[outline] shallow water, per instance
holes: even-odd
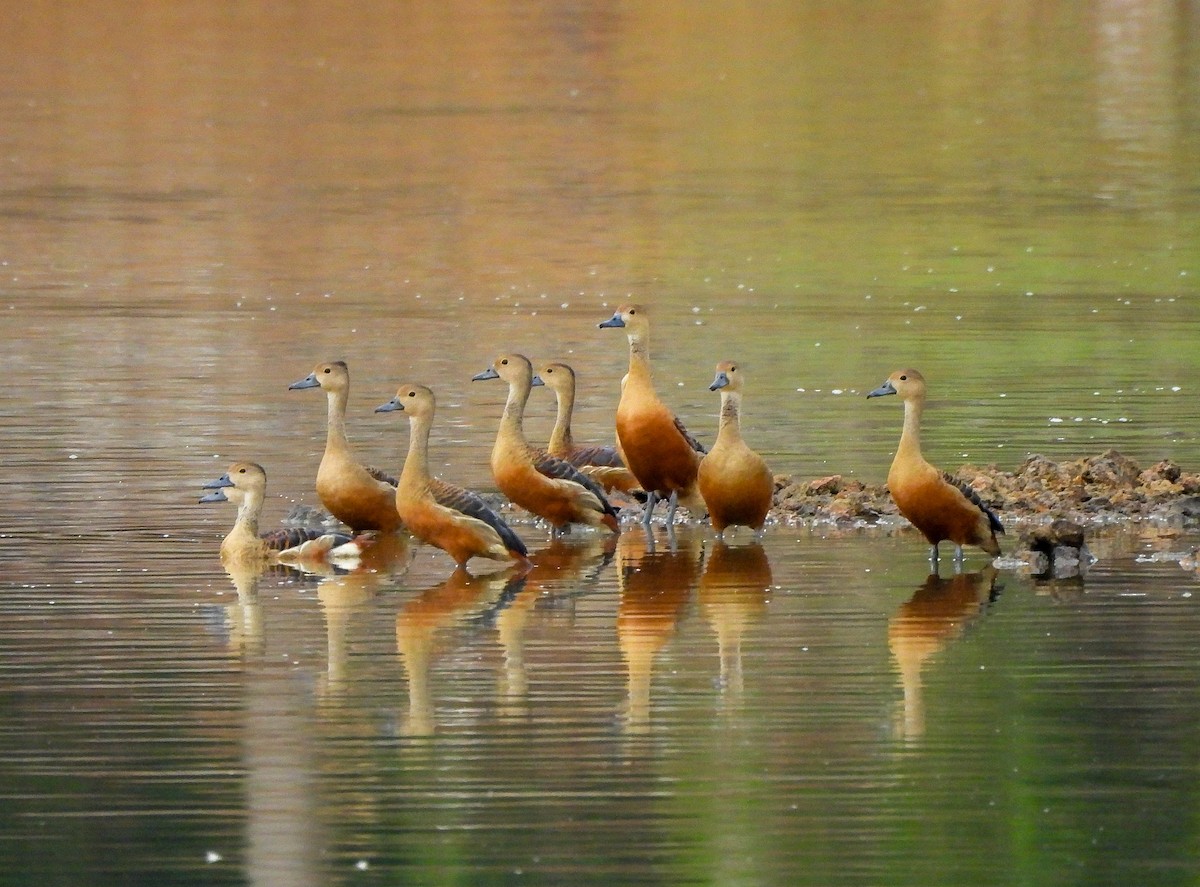
[[[232,509],[194,504],[199,485],[241,457],[263,462],[270,476],[267,524],[312,495],[325,415],[320,395],[286,388],[319,361],[344,357],[352,370],[350,435],[366,461],[395,469],[408,436],[402,420],[371,413],[404,380],[428,382],[440,395],[432,458],[447,479],[488,490],[487,454],[505,392],[468,381],[502,349],[570,360],[581,375],[576,437],[608,441],[626,350],[620,333],[595,327],[630,297],[651,306],[657,385],[697,435],[711,441],[717,419],[711,367],[735,356],[749,374],[745,434],[781,474],[883,479],[900,426],[897,404],[862,397],[898,365],[919,365],[932,384],[924,447],[937,463],[990,462],[1012,469],[1031,452],[1068,459],[1112,448],[1196,468],[1200,160],[1196,10],[1174,4],[859,4],[852,19],[808,3],[721,8],[580,4],[249,7],[237,4],[53,4],[36,2],[2,12],[8,64],[0,68],[0,300],[10,372],[0,413],[5,465],[0,506],[1,880],[7,883],[920,883],[1186,883],[1196,878],[1196,576],[1168,558],[1200,544],[1195,531],[1130,525],[1091,540],[1100,561],[1083,580],[1044,584],[1007,572],[928,582],[923,545],[908,531],[772,527],[761,546],[719,547],[704,528],[681,529],[675,550],[629,527],[611,551],[588,533],[550,549],[543,530],[521,523],[539,567],[522,581],[454,576],[444,555],[417,547],[377,573],[227,577],[215,554]],[[526,430],[548,433],[550,396],[535,391]]]

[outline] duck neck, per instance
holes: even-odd
[[[733,442],[742,440],[740,428],[740,414],[741,396],[740,392],[722,391],[721,396],[721,407],[719,421],[718,440]]]
[[[923,405],[923,401],[916,399],[904,401],[904,420],[902,432],[896,455],[897,458],[921,457],[920,428]]]
[[[515,380],[509,383],[509,390],[500,425],[500,432],[502,436],[523,438],[523,414],[531,389],[531,384],[527,381]]]
[[[638,333],[630,333],[628,337],[629,347],[629,380],[631,381],[635,379],[649,383],[651,379],[651,373],[649,351],[649,338],[648,333],[640,332]]]
[[[240,536],[256,540],[258,540],[260,516],[264,498],[258,493],[244,493],[239,504],[235,525],[229,536]]]
[[[410,430],[410,439],[407,454],[399,481],[401,486],[426,483],[429,477],[428,462],[428,445],[432,418],[411,416],[409,420]]]
[[[345,419],[348,397],[348,391],[327,391],[327,437],[326,450],[345,450],[348,446],[345,430]]]
[[[573,444],[573,439],[571,429],[574,399],[574,390],[565,388],[556,390],[557,412],[555,424],[550,436],[549,447],[550,451],[559,451],[570,449]]]

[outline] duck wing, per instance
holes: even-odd
[[[706,454],[707,450],[694,436],[690,434],[679,418],[675,416],[674,423],[676,428],[692,449],[701,454]]]
[[[392,487],[398,487],[398,480],[393,476],[380,469],[366,465],[361,466],[375,479],[387,484]]]
[[[437,479],[430,479],[429,490],[437,504],[481,521],[494,529],[508,549],[527,557],[527,549],[523,541],[479,495],[473,492]]]
[[[590,466],[618,468],[626,468],[625,464],[615,447],[599,445],[584,447],[576,447],[567,460],[576,467]]]
[[[998,516],[982,499],[974,489],[948,472],[942,471],[942,479],[958,490],[974,505],[987,516],[990,527],[994,533],[1004,534],[1005,530]]]
[[[601,486],[593,479],[567,461],[551,455],[544,450],[530,447],[530,452],[534,465],[538,472],[552,479],[569,481],[578,484],[593,494],[602,506],[603,512],[617,518],[617,514],[607,499]]]

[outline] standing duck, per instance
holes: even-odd
[[[720,391],[721,408],[718,434],[712,449],[702,459],[698,473],[698,486],[710,513],[713,528],[720,538],[728,525],[748,526],[760,534],[773,500],[774,479],[764,460],[743,441],[740,428],[740,408],[744,376],[735,361],[725,361],[717,365],[715,378],[709,390]]]
[[[931,545],[930,560],[937,564],[939,542],[949,539],[955,546],[955,563],[963,561],[963,544],[977,545],[993,557],[1002,553],[995,534],[1005,532],[997,515],[987,507],[975,492],[948,473],[938,470],[923,458],[920,446],[920,424],[926,396],[926,380],[916,369],[903,369],[892,373],[882,385],[868,393],[867,398],[897,394],[904,403],[904,420],[902,433],[887,479],[888,489],[901,514],[922,532]]]
[[[533,384],[543,384],[533,373],[531,362],[521,354],[505,354],[498,357],[490,368],[474,376],[473,381],[501,379],[509,384],[509,392],[491,456],[491,466],[496,485],[511,501],[549,522],[555,533],[567,530],[572,523],[606,527],[614,533],[619,530],[617,513],[608,502],[600,486],[569,463],[529,445],[523,433],[523,413]]]
[[[584,446],[574,443],[571,425],[576,389],[576,374],[571,366],[558,362],[548,362],[537,365],[536,373],[545,385],[554,391],[557,404],[556,420],[546,449],[553,456],[565,460],[599,483],[608,491],[615,490],[625,493],[643,495],[636,479],[626,466],[616,447],[602,445]]]
[[[600,328],[622,328],[626,330],[629,346],[629,370],[622,383],[622,391],[616,415],[616,428],[619,445],[629,468],[648,495],[643,522],[649,524],[656,501],[662,497],[669,497],[668,524],[673,522],[676,506],[681,503],[698,516],[705,512],[704,502],[697,489],[697,473],[704,450],[657,395],[654,388],[649,357],[649,322],[646,309],[638,305],[622,305],[609,320],[599,323]]]
[[[345,418],[349,392],[349,374],[345,361],[319,364],[307,377],[289,385],[289,390],[323,388],[327,396],[327,441],[316,479],[316,491],[323,505],[339,520],[351,527],[355,533],[367,530],[393,531],[402,528],[402,523],[395,507],[395,479],[377,469],[363,465],[356,460],[345,433]]]
[[[259,464],[251,462],[235,462],[222,477],[203,484],[202,489],[213,491],[198,499],[202,503],[233,501],[239,508],[234,526],[223,540],[220,549],[222,561],[227,564],[269,563],[279,558],[279,554],[318,539],[322,553],[352,540],[343,534],[329,534],[311,528],[282,528],[260,535],[259,522],[265,497],[266,472]]]
[[[447,552],[459,567],[464,567],[470,558],[477,556],[498,560],[512,559],[528,565],[526,546],[510,527],[476,494],[433,477],[428,470],[428,441],[436,406],[434,393],[424,385],[407,384],[400,387],[395,397],[376,408],[375,412],[403,411],[409,416],[410,432],[409,450],[394,495],[394,506],[410,533],[418,538]]]

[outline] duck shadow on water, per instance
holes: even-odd
[[[908,741],[919,740],[925,734],[926,720],[922,674],[930,658],[943,651],[986,613],[989,606],[998,596],[1001,589],[996,586],[997,570],[989,566],[978,572],[961,573],[945,578],[933,573],[918,587],[910,599],[900,606],[888,623],[888,643],[899,677],[903,698],[893,722],[893,732],[896,737]]]

